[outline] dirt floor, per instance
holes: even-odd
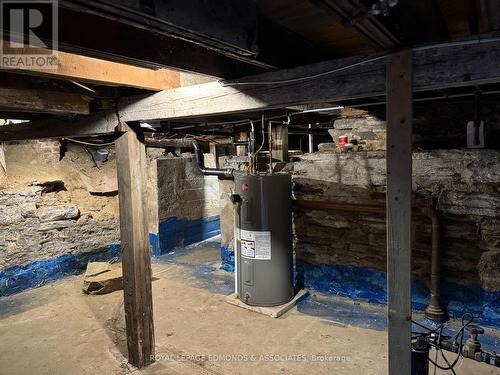
[[[232,275],[217,269],[218,250],[210,245],[156,260],[153,265],[154,281],[153,286],[156,347],[156,362],[148,368],[140,371],[127,364],[122,291],[100,296],[85,296],[81,291],[83,276],[70,277],[43,287],[0,299],[0,374],[172,374],[387,374],[387,338],[384,330],[356,326],[317,314],[309,313],[307,308],[294,309],[279,319],[273,319],[227,304],[224,297],[232,291]],[[464,359],[455,373],[459,374],[500,374],[499,369]],[[312,295],[313,303],[327,307],[326,297]],[[335,305],[341,312],[342,304],[334,304],[331,316],[335,316]],[[350,302],[344,302],[354,309],[361,305]]]

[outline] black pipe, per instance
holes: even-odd
[[[249,146],[249,141],[234,141],[233,140],[232,145],[237,146]]]
[[[210,176],[215,176],[227,178],[233,178],[234,169],[232,168],[221,169],[217,168],[206,168],[204,164],[204,160],[203,153],[199,144],[198,140],[184,139],[167,139],[159,141],[151,141],[145,142],[146,147],[155,148],[180,147],[193,148],[194,150],[196,161],[198,168],[203,175]]]

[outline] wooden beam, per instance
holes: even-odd
[[[21,112],[23,111],[35,113],[64,114],[89,114],[89,103],[91,99],[85,96],[71,93],[51,91],[27,89],[7,88],[0,88],[0,110],[5,111]]]
[[[97,114],[93,114],[89,116],[76,116],[72,118],[64,119],[54,119],[38,120],[16,124],[0,126],[0,141],[8,141],[64,137],[81,137],[97,135],[109,134],[114,132],[119,122],[115,112],[102,112]]]
[[[215,82],[168,90],[145,96],[134,96],[120,100],[117,112],[121,121],[134,121],[207,117],[242,112],[259,111],[297,105],[346,101],[350,99],[385,96],[385,68],[384,57],[373,58],[368,60],[357,57],[337,60],[248,77],[225,85]],[[481,84],[500,82],[500,40],[482,40],[480,44],[473,41],[463,44],[428,46],[414,50],[413,57],[413,92],[435,90],[451,87],[471,87]],[[2,129],[0,140],[13,140],[67,136],[81,134],[105,134],[110,132],[102,124],[108,122],[110,113],[105,112],[95,114],[89,121],[97,122],[97,125],[87,122],[65,129],[58,120],[54,129],[49,122],[33,122],[35,132],[21,133],[12,128],[7,131]],[[263,85],[231,85],[232,83],[269,82],[287,79],[293,81]],[[319,73],[320,76],[310,79],[299,79]],[[332,71],[336,73],[324,74]]]
[[[296,66],[329,59],[334,55],[323,46],[318,46],[261,16],[255,0],[221,0],[217,1],[195,0],[149,0],[145,3],[119,0],[107,1],[83,1],[61,0],[59,12],[59,43],[61,51],[66,48],[107,58],[111,55],[114,60],[129,63],[172,67],[224,78],[233,78],[277,68]]]
[[[272,149],[272,158],[278,160],[282,162],[288,162],[288,127],[284,125],[278,124],[274,124],[271,128],[272,138],[273,142]]]
[[[176,88],[180,86],[180,72],[167,69],[150,69],[98,59],[80,55],[58,51],[57,53],[58,63],[56,68],[50,69],[34,66],[22,66],[14,69],[4,68],[1,70],[20,73],[40,75],[52,78],[65,78],[77,81],[99,84],[132,87],[158,91],[171,88]],[[20,48],[23,46],[19,44],[15,48]]]
[[[343,59],[262,74],[224,83],[216,82],[164,91],[147,96],[137,96],[123,99],[119,104],[120,117],[126,121],[184,118],[263,110],[294,105],[324,102],[336,102],[385,95],[385,63],[383,57],[368,59],[356,57]],[[500,82],[500,40],[478,42],[472,41],[464,45],[456,44],[433,46],[417,49],[413,53],[413,75],[415,92],[455,87],[474,86],[480,84]],[[245,84],[253,82],[268,82],[271,84],[251,85]],[[301,78],[318,75],[310,80]]]
[[[186,40],[192,40],[199,44],[249,55],[254,55],[258,54],[257,39],[258,15],[257,4],[251,0],[220,0],[216,1],[196,0],[149,0],[146,4],[137,1],[109,0],[105,2],[96,0],[88,0],[84,2],[71,0],[61,0],[60,3],[62,7],[92,14],[96,14],[137,27],[150,30],[167,35],[176,35]]]
[[[58,24],[59,30],[59,50],[127,64],[140,66],[148,68],[172,68],[202,73],[213,76],[226,78],[258,73],[270,69],[269,65],[257,60],[252,56],[248,56],[212,49],[179,36],[165,33],[160,33],[147,27],[139,27],[114,19],[109,18],[98,12],[88,13],[63,7],[61,0],[59,10]],[[50,30],[44,30],[40,27],[37,31],[37,36],[50,40]]]
[[[411,213],[412,177],[412,51],[405,51],[389,56],[387,63],[387,211],[387,278],[388,300],[388,325],[389,375],[411,375]]]
[[[122,255],[124,302],[129,362],[133,365],[140,368],[148,365],[154,361],[155,348],[152,297],[152,283],[150,252],[148,234],[147,193],[147,173],[145,147],[142,138],[126,125],[122,124],[119,130],[124,132],[116,141],[116,156],[119,198],[120,228]]]

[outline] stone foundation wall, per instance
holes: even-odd
[[[455,150],[416,151],[413,155],[413,176],[414,208],[435,206],[441,222],[442,265],[444,277],[453,282],[479,284],[485,291],[500,291],[500,278],[498,274],[500,259],[500,152],[493,150]],[[295,209],[294,216],[295,250],[297,259],[315,265],[352,265],[386,272],[386,235],[385,216],[378,214],[361,214],[328,210],[313,210]],[[292,174],[294,199],[385,205],[386,178],[385,173],[386,162],[384,150],[343,154],[336,152],[321,152],[303,155],[298,161],[287,164],[284,170]],[[414,214],[412,232],[413,271],[415,277],[425,283],[429,280],[431,245],[431,233],[430,220],[424,215]],[[221,184],[222,246],[227,249],[233,249],[233,214],[229,196],[235,186],[230,181]],[[223,164],[241,168],[243,160],[234,157],[221,160]]]
[[[22,190],[5,190],[0,193],[0,270],[21,264],[56,257],[65,253],[79,254],[87,252],[119,242],[119,224],[116,215],[102,215],[98,218],[94,218],[94,213],[101,210],[108,204],[107,198],[99,197],[94,198],[93,207],[82,205],[69,194],[60,192],[44,193],[43,186],[32,186]]]
[[[42,145],[39,141],[4,144],[6,173],[6,178],[0,190],[0,295],[9,294],[84,269],[86,260],[119,257],[119,231],[118,204],[114,150],[110,147],[107,161],[96,167],[87,150],[78,145],[68,144],[63,159],[59,162],[59,141],[48,140],[42,147],[48,147],[47,152],[40,151]]]
[[[158,222],[157,237],[153,234],[151,238],[155,255],[159,255],[172,250],[177,247],[182,247],[214,236],[220,233],[219,208],[219,186],[217,176],[203,176],[198,168],[193,154],[187,153],[177,157],[163,157],[156,160],[156,179],[158,206]],[[204,154],[205,166],[210,167],[215,167],[215,157],[211,154]]]
[[[441,150],[437,151],[413,152],[413,177],[414,207],[427,207],[434,202],[441,224],[442,272],[447,279],[455,282],[480,284],[483,289],[491,291],[500,290],[500,279],[498,275],[500,252],[500,153],[493,150],[470,151],[462,150]],[[294,215],[297,258],[312,264],[346,264],[367,267],[380,271],[386,271],[386,231],[384,215],[362,214],[335,211],[297,210]],[[385,167],[386,161],[384,152],[362,152],[353,154],[321,153],[306,155],[291,165],[295,199],[321,200],[385,205]],[[425,282],[429,278],[431,246],[430,220],[422,215],[414,215],[412,229],[413,272],[415,276]]]

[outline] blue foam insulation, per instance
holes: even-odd
[[[57,257],[33,262],[23,265],[19,265],[7,268],[0,272],[0,296],[7,296],[34,287],[38,287],[66,276],[79,274],[84,272],[88,262],[101,261],[105,261],[110,262],[119,260],[121,256],[121,248],[119,244],[114,244],[94,250],[90,252],[78,254],[67,253]]]
[[[158,264],[173,264],[183,267],[195,279],[198,286],[211,292],[226,295],[234,293],[234,277],[231,273],[220,271],[220,263],[217,259],[217,255],[220,249],[220,237],[211,237],[210,239],[184,247],[155,258],[154,261]],[[212,256],[207,256],[207,254],[212,254]]]
[[[120,244],[114,244],[82,254],[67,253],[57,257],[14,266],[0,271],[0,296],[5,296],[20,292],[29,288],[38,287],[66,276],[79,274],[85,271],[88,262],[99,261],[108,261],[119,260],[121,256]],[[160,223],[158,234],[150,233],[149,238],[152,254],[158,256],[169,252],[179,247],[184,247],[188,245],[202,241],[220,234],[220,222],[219,215],[195,220],[180,219],[172,217]]]
[[[235,266],[234,251],[231,250],[224,246],[222,246],[221,249],[221,269],[222,269],[228,272],[234,272],[235,268]]]
[[[159,242],[159,235],[155,233],[149,233],[149,240],[151,248],[151,252],[153,256],[158,256],[162,255],[162,254]]]
[[[153,254],[157,256],[167,253],[177,248],[181,248],[202,241],[220,234],[220,216],[213,216],[193,220],[183,219],[175,217],[171,217],[159,223],[159,232],[156,240],[150,236],[150,241],[154,241]]]
[[[387,274],[369,268],[350,265],[337,265],[331,264],[313,265],[299,260],[296,264],[296,282],[298,286],[323,293],[332,296],[349,298],[353,300],[377,304],[387,304]],[[471,284],[460,284],[447,281],[443,281],[441,287],[441,296],[444,307],[452,318],[460,318],[467,312],[474,314],[476,323],[500,328],[500,292],[491,292],[483,290],[479,285]],[[412,283],[412,308],[416,311],[424,311],[429,299],[429,290],[424,283],[415,279]],[[223,246],[221,250],[222,269],[230,272],[234,272],[234,253]]]

